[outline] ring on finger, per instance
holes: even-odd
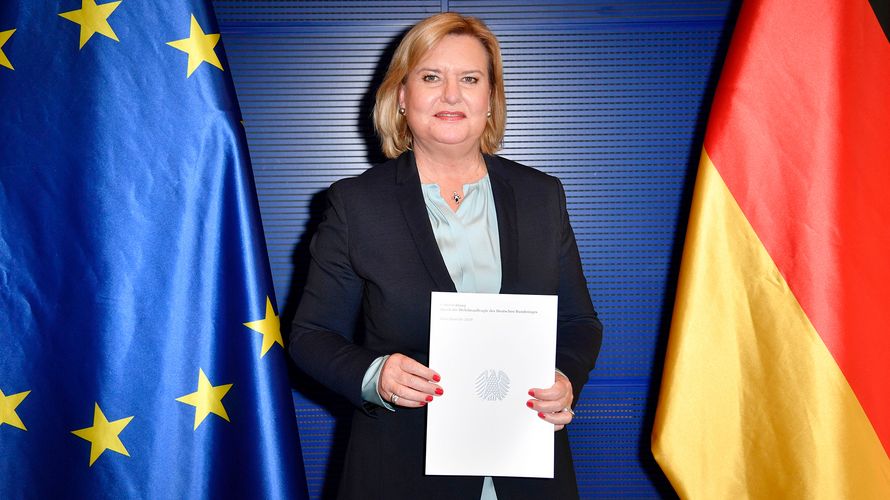
[[[392,392],[391,400],[393,404],[397,404],[400,398],[397,394],[393,393]]]
[[[575,416],[575,412],[569,407],[564,407],[560,412],[560,413],[565,412],[567,412],[573,416]]]

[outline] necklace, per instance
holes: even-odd
[[[424,169],[422,162],[418,161],[417,166],[418,173],[420,177],[421,183],[431,183],[443,186]],[[475,175],[461,175],[465,179],[477,179],[483,177],[487,171],[483,160],[480,164],[475,167],[472,172]],[[458,207],[465,198],[466,194],[459,194],[457,190],[451,192],[450,198],[454,203]],[[459,184],[456,182],[448,182],[452,185]],[[475,177],[480,171],[482,175]]]

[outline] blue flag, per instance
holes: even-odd
[[[0,498],[302,498],[307,493],[274,293],[244,133],[215,18],[208,3],[196,1],[4,0],[0,9]]]

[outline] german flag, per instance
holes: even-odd
[[[746,0],[742,6],[715,97],[696,181],[653,436],[652,453],[682,498],[809,498],[890,499],[890,165],[890,1],[866,0]]]

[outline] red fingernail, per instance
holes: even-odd
[[[433,379],[433,381],[438,382],[442,379],[441,378],[438,374],[434,374]]]
[[[429,402],[433,401],[433,396],[429,395],[427,396],[426,397],[426,401]]]
[[[419,403],[421,407],[426,405],[428,403],[424,402],[421,402]]]
[[[528,394],[532,397],[536,396],[534,394],[534,390],[530,389],[528,392]]]
[[[534,405],[532,401],[528,401],[527,404],[527,405],[529,408],[533,408]]]
[[[438,395],[443,395],[444,392],[443,389],[439,388],[436,388],[435,393]]]
[[[545,416],[543,413],[539,412],[538,415],[542,420],[543,418],[544,420]]]

